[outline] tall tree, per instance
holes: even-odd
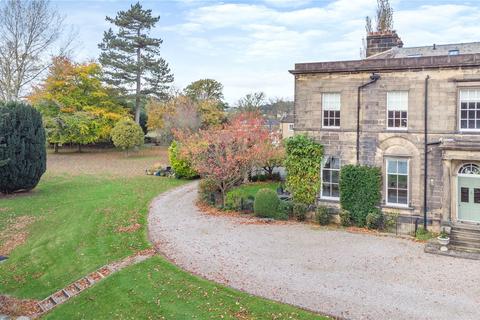
[[[202,79],[193,82],[187,86],[184,90],[184,94],[194,100],[216,100],[220,101],[223,100],[223,85],[219,82],[213,79]]]
[[[128,116],[128,111],[124,106],[116,91],[112,88],[105,86],[101,80],[102,72],[100,65],[92,62],[81,64],[74,63],[66,57],[55,57],[46,78],[42,83],[35,87],[28,99],[42,113],[47,131],[48,142],[55,145],[67,143],[75,143],[79,145],[101,141],[109,140],[111,130],[118,120]]]
[[[375,31],[380,32],[387,32],[393,30],[393,10],[388,0],[377,0],[377,5],[375,21],[376,23]],[[368,15],[365,20],[366,22],[365,26],[367,34],[373,31],[371,19]]]
[[[260,107],[265,104],[265,101],[266,97],[264,92],[253,92],[255,93],[250,93],[238,100],[237,104],[236,104],[239,111],[244,112],[256,112],[260,111]]]
[[[126,11],[119,11],[115,18],[105,17],[112,24],[118,29],[115,33],[111,28],[105,32],[103,40],[98,46],[102,50],[99,60],[105,70],[105,81],[119,88],[127,95],[132,93],[135,98],[135,122],[140,123],[141,101],[147,96],[154,96],[161,99],[166,96],[169,85],[173,80],[173,76],[166,61],[160,55],[160,48],[163,39],[150,37],[150,32],[161,17],[152,15],[152,10],[144,10],[138,2]]]
[[[376,27],[377,31],[381,32],[392,31],[393,29],[393,10],[391,6],[390,5],[389,0],[377,0],[376,23]]]
[[[8,0],[0,3],[0,100],[17,100],[22,97],[25,87],[37,79],[48,66],[46,59],[48,51],[61,35],[63,23],[63,18],[50,4],[48,0]]]

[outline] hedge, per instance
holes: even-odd
[[[356,225],[362,227],[366,225],[366,218],[369,213],[374,211],[381,201],[381,171],[379,168],[375,167],[352,165],[346,165],[341,168],[340,177],[340,202],[342,209],[349,211],[351,215],[352,222]]]
[[[277,213],[280,201],[275,191],[270,189],[264,188],[258,191],[255,197],[254,204],[254,210],[255,216],[260,217],[267,218],[271,218],[275,219],[277,217]]]
[[[323,147],[311,138],[304,135],[297,135],[290,138],[285,141],[286,151],[286,158],[284,163],[287,171],[286,187],[292,194],[294,201],[306,204],[313,204],[320,189],[320,170],[323,153]]]

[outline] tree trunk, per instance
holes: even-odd
[[[58,153],[58,143],[54,143],[54,153]]]
[[[141,58],[141,50],[139,46],[137,49],[137,68],[136,83],[136,87],[135,108],[135,122],[140,125],[140,101],[141,81],[141,70],[140,66]],[[139,28],[137,34],[139,38],[140,36],[140,30]]]
[[[82,145],[80,144],[78,144],[78,152],[81,153],[82,151]]]

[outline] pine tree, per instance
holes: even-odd
[[[0,105],[0,193],[11,193],[16,191],[33,189],[38,183],[46,168],[46,147],[45,134],[40,113],[29,105],[17,102],[11,102],[4,105]]]
[[[160,47],[163,41],[159,38],[155,38],[148,36],[151,30],[159,20],[159,16],[152,16],[152,11],[143,9],[139,2],[126,11],[119,11],[115,18],[105,17],[110,22],[118,29],[116,33],[110,28],[104,34],[103,42],[98,45],[102,51],[99,60],[105,70],[105,81],[110,84],[122,89],[125,94],[134,92],[135,102],[135,120],[138,124],[140,120],[141,104],[142,98],[149,96],[155,96],[160,99],[165,98],[167,89],[173,78],[167,62],[160,55]]]

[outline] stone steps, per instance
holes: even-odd
[[[459,225],[453,225],[450,236],[450,247],[455,250],[474,253],[480,253],[480,227],[477,225],[468,225],[463,224]]]

